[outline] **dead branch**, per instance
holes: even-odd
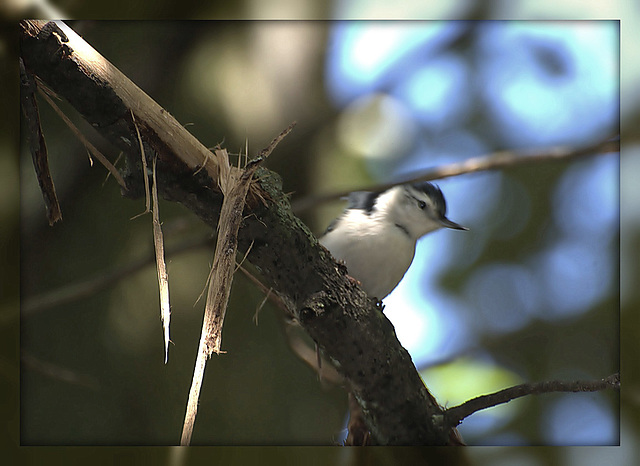
[[[428,181],[477,172],[510,168],[533,164],[556,161],[564,161],[612,152],[620,152],[620,139],[616,136],[581,148],[577,148],[561,146],[533,151],[503,151],[472,158],[459,162],[439,166],[417,173],[412,174],[402,179],[389,183],[378,184],[371,186],[311,196],[293,201],[291,206],[295,213],[299,213],[318,206],[323,203],[340,199],[348,195],[351,191],[358,190],[378,192],[383,191],[397,184]]]
[[[229,164],[227,151],[218,149],[215,152],[219,164],[221,177],[219,183],[224,195],[218,226],[218,235],[214,260],[209,283],[204,318],[194,374],[190,391],[180,444],[185,446],[190,444],[197,411],[199,397],[207,361],[213,353],[221,354],[222,330],[234,273],[238,239],[237,238],[241,223],[247,194],[254,174],[262,158],[249,164],[243,171],[233,170]]]
[[[457,426],[465,418],[478,411],[499,405],[524,396],[558,392],[588,392],[601,391],[607,389],[620,390],[620,374],[616,373],[600,380],[578,381],[549,381],[537,383],[526,383],[515,386],[490,394],[477,397],[457,406],[445,410],[444,417],[444,425],[446,429]]]
[[[28,317],[55,307],[71,303],[93,295],[114,285],[121,280],[140,271],[154,262],[155,253],[148,256],[97,274],[91,278],[57,288],[38,295],[27,296],[22,299],[21,306],[21,316]],[[195,240],[190,239],[167,249],[167,256],[171,256],[195,249],[202,248],[211,244],[211,238],[199,238]]]
[[[98,382],[94,377],[87,375],[78,373],[67,368],[40,359],[29,353],[21,350],[20,357],[20,361],[31,370],[38,372],[52,379],[75,385],[81,386],[97,392],[101,388]]]

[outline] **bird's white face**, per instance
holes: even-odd
[[[385,209],[391,221],[407,230],[412,238],[416,240],[425,234],[443,227],[441,220],[440,206],[437,201],[426,193],[407,186],[398,186],[393,189],[385,203]]]

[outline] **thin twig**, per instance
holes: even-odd
[[[272,292],[272,288],[269,288],[263,299],[256,308],[253,319],[255,325],[257,326],[258,324],[258,316],[260,312],[270,297]]]
[[[269,145],[261,151],[257,159],[251,161],[248,165],[252,163],[260,163],[264,159],[268,157],[276,147],[293,129],[297,123],[294,121],[271,141]]]
[[[236,268],[234,269],[234,273],[238,270],[239,266],[240,268],[247,258],[254,244],[254,242],[252,241],[243,256],[243,257],[240,262],[236,264]]]
[[[380,192],[398,184],[411,183],[422,181],[428,181],[482,171],[502,169],[535,163],[566,160],[603,153],[616,152],[620,151],[620,142],[617,136],[586,147],[575,149],[562,146],[535,151],[524,152],[508,151],[503,151],[483,156],[475,157],[459,162],[439,166],[417,173],[408,176],[392,183],[387,183],[356,189],[364,191]],[[292,202],[292,209],[296,214],[310,209],[327,202],[337,200],[346,196],[355,189],[306,197]]]
[[[203,297],[207,291],[209,285],[211,281],[214,270],[212,266],[211,266],[208,273],[207,278],[203,287],[200,293],[195,301],[193,305],[194,308]]]
[[[139,145],[141,157],[142,165],[142,173],[144,181],[145,191],[145,211],[142,213],[137,215],[136,217],[149,212],[150,210],[150,191],[148,175],[147,170],[147,165],[145,153],[143,144],[142,140],[137,123],[136,123],[134,114],[132,110],[130,109],[131,118],[135,129]]]
[[[100,273],[89,279],[67,285],[39,295],[28,296],[24,298],[21,304],[21,316],[26,317],[56,307],[72,303],[95,294],[111,286],[150,265],[154,262],[155,254],[151,254],[146,257],[139,259],[105,272]],[[189,240],[167,250],[167,256],[172,256],[195,249],[204,247],[212,243],[209,237],[203,239]]]
[[[50,97],[47,92],[44,92],[41,86],[38,86],[38,91],[60,117],[64,121],[74,134],[89,151],[92,155],[98,159],[105,168],[109,171],[124,190],[128,190],[123,177],[110,161],[94,146],[86,138],[74,124],[55,103]],[[49,93],[54,91],[48,90]]]
[[[344,379],[331,364],[321,364],[322,356],[317,345],[313,350],[293,331],[294,325],[286,326],[286,333],[291,349],[318,374],[320,381],[327,381],[335,385],[343,383]],[[273,289],[266,286],[246,268],[239,264],[237,268],[253,283],[262,291],[265,296],[256,309],[253,319],[255,324],[258,325],[258,314],[267,302],[265,301],[270,301],[287,315],[288,310],[285,304],[277,293],[273,293]],[[323,366],[326,370],[322,371]]]
[[[274,290],[265,285],[256,277],[244,267],[240,265],[238,268],[246,277],[260,289],[269,301],[285,313],[289,312],[285,304],[282,300],[277,294],[272,292]],[[257,310],[254,316],[254,321],[257,326],[257,314],[263,306],[262,303]]]
[[[599,391],[610,388],[619,390],[620,386],[620,377],[619,373],[615,373],[604,379],[598,380],[565,382],[567,381],[551,381],[536,383],[527,383],[504,389],[494,393],[481,396],[470,400],[460,405],[447,409],[444,413],[444,424],[445,428],[449,428],[457,426],[463,419],[478,411],[499,405],[524,396],[556,392],[590,392]]]
[[[345,383],[345,379],[331,363],[322,363],[322,356],[317,347],[312,347],[303,339],[300,327],[292,323],[286,322],[285,332],[289,345],[293,352],[317,374],[319,380],[325,386],[329,384],[338,386]]]
[[[96,391],[100,389],[100,385],[94,377],[77,373],[69,369],[40,359],[24,351],[21,350],[20,359],[27,369],[33,370],[53,379],[87,388]]]
[[[115,167],[118,163],[124,154],[123,152],[120,152],[113,164],[114,166]],[[111,175],[111,172],[108,171],[102,184],[101,187],[105,187],[104,186],[108,180]]]

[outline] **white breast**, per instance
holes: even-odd
[[[329,250],[336,259],[344,261],[350,275],[361,282],[363,289],[371,296],[381,299],[391,292],[401,280],[412,261],[415,249],[415,241],[408,237],[406,233],[396,226],[387,222],[377,221],[369,217],[358,217],[368,215],[362,210],[351,210],[340,221],[341,225],[335,230],[331,231],[321,238],[320,242]]]

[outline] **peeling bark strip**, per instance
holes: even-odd
[[[161,318],[161,322],[163,327],[164,343],[164,363],[168,364],[168,354],[170,338],[170,318],[171,314],[169,294],[169,288],[168,275],[165,258],[165,252],[164,241],[159,214],[158,198],[157,175],[156,164],[158,159],[154,158],[152,171],[153,177],[152,200],[153,198],[152,215],[153,235],[156,260],[156,265],[160,296]]]
[[[221,169],[221,175],[225,178],[219,182],[223,188],[224,198],[220,214],[216,250],[212,268],[212,273],[207,296],[201,344],[203,343],[209,358],[213,352],[221,354],[222,329],[232,282],[232,278],[235,268],[235,261],[238,242],[237,238],[241,223],[246,199],[252,177],[258,165],[254,165],[241,172],[235,170]],[[220,163],[229,165],[227,150],[218,150],[214,151]]]
[[[35,96],[36,84],[32,76],[26,72],[22,59],[20,59],[21,93],[21,103],[28,131],[28,136],[32,158],[39,186],[42,193],[45,204],[49,225],[51,226],[57,221],[62,219],[62,215],[54,184],[49,169],[47,148],[41,126],[37,101]]]
[[[259,167],[249,196],[238,238],[238,249],[245,252],[253,244],[247,259],[264,273],[265,284],[277,292],[292,314],[348,381],[352,392],[360,407],[373,444],[418,445],[443,445],[449,443],[449,432],[438,423],[443,411],[425,387],[408,353],[398,342],[393,327],[372,299],[346,278],[345,268],[338,265],[299,219],[292,214],[288,199],[283,193],[277,175]],[[48,23],[41,21],[21,21],[21,49],[26,69],[36,75],[60,96],[68,100],[96,129],[134,161],[139,159],[136,143],[137,138],[129,111],[134,112],[148,157],[157,156],[158,190],[165,198],[182,203],[213,228],[217,227],[222,199],[217,183],[218,167],[211,153],[162,108],[72,31],[61,23]],[[127,174],[128,196],[141,195],[142,178]],[[203,163],[207,169],[194,174]]]
[[[235,169],[229,163],[227,151],[223,149],[216,149],[214,153],[218,161],[219,173],[218,183],[223,193],[224,197],[219,219],[217,240],[214,260],[209,278],[205,313],[194,374],[190,391],[180,445],[190,445],[206,363],[213,353],[221,353],[222,330],[229,299],[233,275],[236,269],[235,262],[238,240],[238,233],[242,222],[246,199],[254,174],[263,160],[272,152],[275,147],[293,128],[293,123],[272,141],[268,147],[261,151],[258,157],[249,163],[243,170]]]
[[[221,168],[219,183],[224,195],[218,226],[218,233],[214,260],[210,277],[204,317],[195,368],[187,406],[180,445],[190,445],[206,363],[213,353],[221,354],[222,329],[229,298],[235,265],[238,232],[240,228],[246,198],[253,175],[258,166],[257,164],[250,165],[244,171],[234,170],[229,164],[227,151],[218,149],[214,152]]]

